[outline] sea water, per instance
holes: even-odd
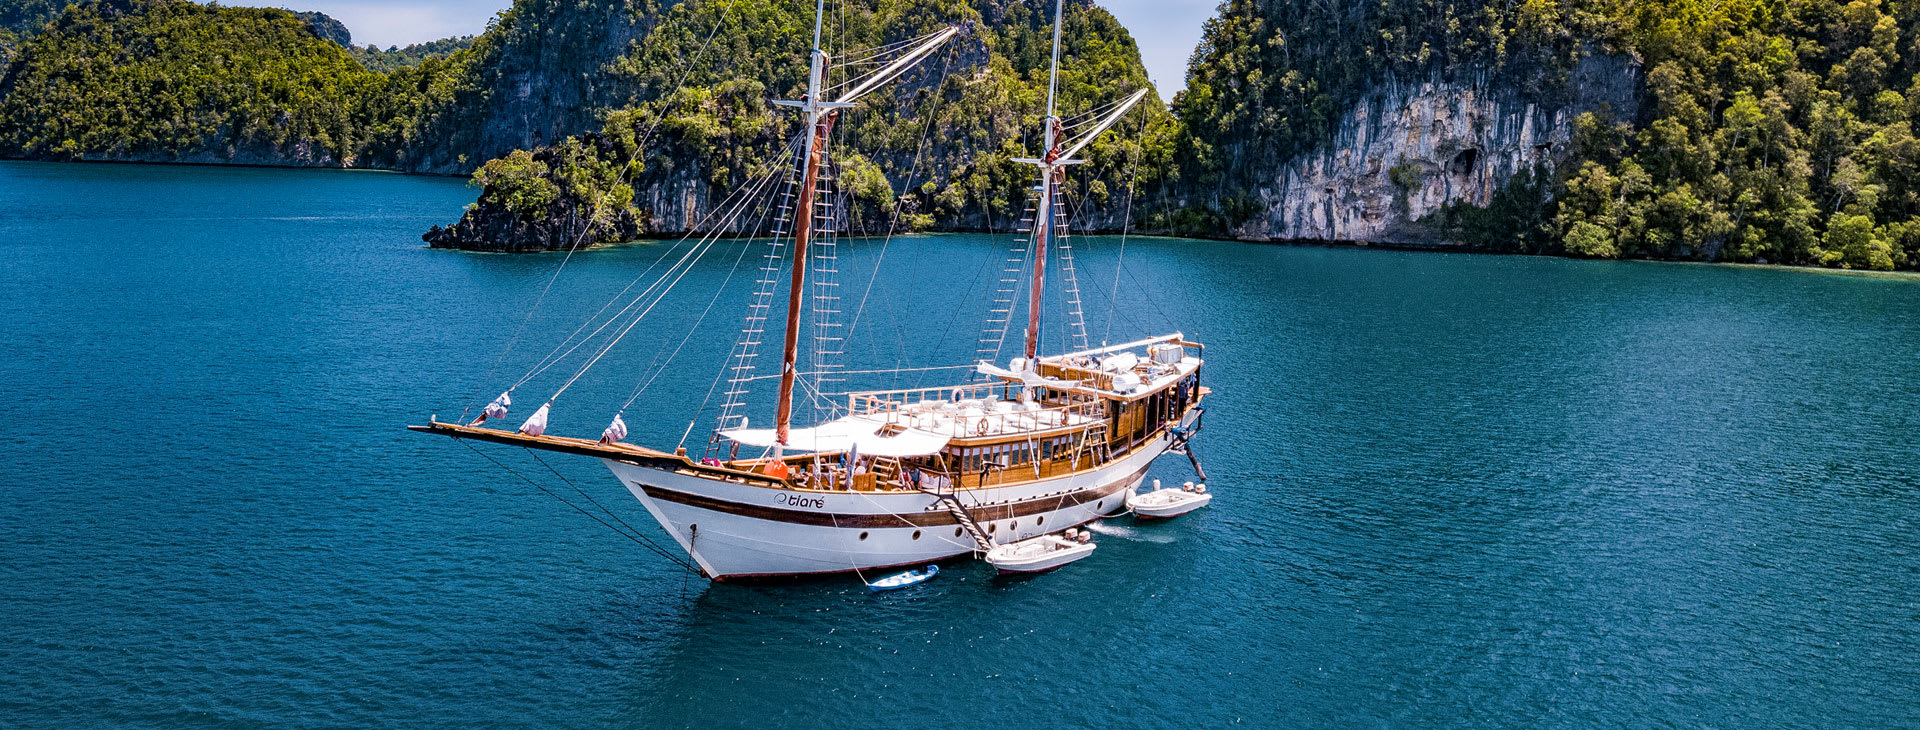
[[[1206,344],[1207,416],[1196,449],[1211,477],[1212,507],[1166,523],[1097,527],[1095,556],[1040,578],[1007,582],[980,564],[956,563],[922,586],[874,595],[853,575],[770,586],[712,585],[541,492],[542,487],[658,541],[661,532],[596,462],[408,433],[405,425],[461,417],[526,375],[606,302],[628,302],[692,246],[650,242],[573,254],[483,255],[423,248],[420,231],[453,220],[476,193],[458,180],[354,172],[0,162],[0,389],[9,400],[0,463],[0,725],[19,727],[1441,727],[1913,727],[1920,724],[1920,365],[1920,282],[1759,269],[1104,237],[1074,239],[1075,285],[1092,344],[1175,330]],[[635,443],[702,450],[764,247],[723,240],[699,256],[668,297],[555,400],[550,433],[593,437],[622,408]],[[941,367],[973,359],[1012,239],[1001,234],[841,240],[834,288],[851,331],[846,354],[802,365],[811,372]],[[605,337],[520,385],[508,427],[561,388]],[[939,386],[966,374],[955,370],[821,378],[820,388]],[[1042,342],[1056,352],[1079,339],[1068,316],[1049,316]],[[764,426],[771,382],[757,381],[748,416]],[[1171,484],[1194,477],[1176,456],[1151,473]],[[1055,265],[1053,314],[1066,310],[1067,277]],[[1013,355],[1023,323],[1014,322],[996,358]],[[777,318],[758,366],[771,373]]]

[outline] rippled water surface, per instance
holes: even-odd
[[[459,181],[369,173],[0,163],[0,386],[12,404],[0,461],[0,726],[1118,727],[1914,727],[1920,724],[1920,364],[1920,282],[1763,270],[1137,239],[1080,241],[1078,268],[1094,340],[1176,328],[1207,343],[1210,412],[1199,445],[1218,496],[1212,508],[1167,524],[1103,524],[1095,556],[1049,576],[1009,583],[965,563],[912,590],[872,596],[852,577],[766,587],[708,585],[534,489],[577,486],[652,537],[660,533],[599,465],[493,448],[508,473],[458,443],[404,431],[435,412],[448,418],[506,385],[670,247],[651,243],[577,254],[532,318],[526,315],[562,257],[477,255],[423,249],[418,232],[453,218],[474,193]],[[743,248],[728,242],[712,250],[653,315],[556,405],[553,431],[590,436],[648,379],[626,414],[638,443],[678,442],[734,336],[749,274],[727,278]],[[862,312],[853,366],[940,365],[972,356],[999,237],[924,236],[843,244],[842,294]],[[568,364],[524,386],[515,420],[570,373]],[[1155,476],[1188,479],[1186,464],[1163,459]],[[890,275],[866,291],[875,261]]]

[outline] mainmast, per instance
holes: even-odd
[[[1032,279],[1029,289],[1028,317],[1024,353],[1025,370],[1036,372],[1046,267],[1049,245],[1054,236],[1055,208],[1060,187],[1064,180],[1064,166],[1085,162],[1072,157],[1107,129],[1147,94],[1147,89],[1141,89],[1107,113],[1093,129],[1069,145],[1063,140],[1065,129],[1056,112],[1056,98],[1063,23],[1063,0],[1056,0],[1046,115],[1043,121],[1043,152],[1040,158],[1017,158],[1013,161],[1037,165],[1040,171],[1039,200],[1036,206],[1033,230],[1034,260]]]
[[[1037,359],[1046,265],[1054,217],[1053,206],[1060,181],[1064,174],[1060,156],[1061,123],[1056,114],[1056,93],[1062,30],[1062,7],[1065,0],[1056,0],[1047,106],[1047,113],[1043,121],[1043,155],[1039,162],[1041,181],[1039,187],[1040,195],[1033,227],[1034,253],[1033,279],[1030,288],[1028,309],[1029,319],[1025,339],[1024,356],[1027,370],[1037,372]]]

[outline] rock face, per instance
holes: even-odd
[[[569,206],[566,211],[538,219],[526,219],[495,208],[476,208],[451,226],[433,226],[421,237],[430,247],[492,252],[517,253],[584,248],[603,240],[635,240],[641,236],[644,218],[630,211],[618,211],[606,215],[604,221],[591,225],[581,206]]]
[[[1390,80],[1377,86],[1342,117],[1331,140],[1321,148],[1289,160],[1253,194],[1258,213],[1231,231],[1237,237],[1250,240],[1306,240],[1438,245],[1449,243],[1421,221],[1452,202],[1486,206],[1516,173],[1542,165],[1551,168],[1567,158],[1573,119],[1583,112],[1606,110],[1622,121],[1636,117],[1641,70],[1631,58],[1594,53],[1582,60],[1574,71],[1568,102],[1547,107],[1483,70],[1457,70],[1444,78],[1438,73],[1419,81]]]

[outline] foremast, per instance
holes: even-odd
[[[826,79],[832,60],[821,48],[822,23],[824,18],[824,0],[817,0],[807,93],[799,101],[775,101],[777,105],[798,109],[804,115],[807,134],[802,156],[798,195],[796,200],[791,275],[780,384],[776,408],[775,441],[779,448],[788,445],[791,428],[794,389],[797,377],[798,343],[809,248],[814,230],[815,200],[820,172],[825,158],[829,134],[839,110],[853,106],[856,99],[884,83],[897,77],[959,31],[951,26],[928,36],[916,46],[878,71],[856,82],[835,101],[826,101]]]
[[[807,94],[801,100],[776,102],[800,109],[805,118],[807,132],[796,204],[791,276],[781,375],[776,408],[776,443],[784,447],[789,441],[794,390],[797,373],[797,352],[809,245],[812,236],[816,189],[831,127],[839,109],[849,107],[851,103],[824,101],[825,80],[831,59],[820,47],[821,25],[824,14],[824,0],[817,0],[813,45],[811,52]]]

